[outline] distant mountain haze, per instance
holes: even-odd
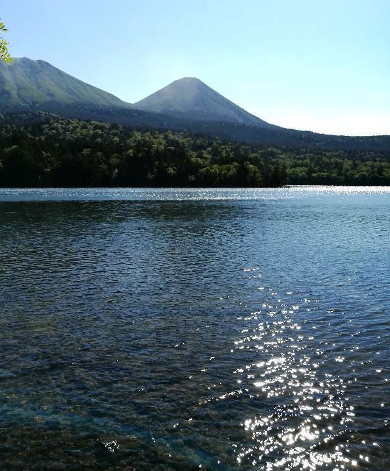
[[[33,60],[26,58],[15,58],[12,64],[7,64],[0,60],[0,108],[8,108],[31,107],[35,108],[48,103],[54,102],[62,104],[85,104],[99,106],[112,106],[129,108],[132,106],[111,94],[88,84],[66,73],[46,62],[41,60]]]
[[[201,121],[208,121],[229,122],[259,126],[263,128],[272,129],[278,127],[268,123],[249,113],[220,94],[198,79],[193,77],[186,77],[175,81],[133,105],[136,107],[146,111],[161,113],[168,115]]]

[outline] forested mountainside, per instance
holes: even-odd
[[[141,131],[151,130],[193,133],[232,142],[263,146],[288,146],[301,148],[318,149],[378,152],[390,152],[390,136],[368,136],[356,137],[319,134],[308,131],[299,131],[280,128],[274,129],[261,128],[257,126],[235,123],[204,121],[192,121],[162,114],[135,109],[128,109],[117,107],[99,107],[83,104],[64,105],[60,103],[52,102],[40,107],[47,114],[53,114],[68,118],[72,118],[119,124],[132,127]],[[0,123],[5,121],[20,122],[33,122],[41,119],[42,114],[38,109],[8,113],[0,108]]]
[[[78,187],[106,186],[189,187],[275,187],[287,184],[381,185],[390,185],[390,151],[357,151],[313,149],[284,146],[259,146],[228,142],[215,137],[206,137],[199,134],[183,132],[135,130],[121,125],[65,118],[42,112],[23,115],[3,115],[0,121],[0,185],[4,187],[47,187],[51,186]]]

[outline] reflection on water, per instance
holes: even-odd
[[[365,188],[298,187],[280,190],[0,190],[0,359],[0,462],[5,469],[116,469],[389,469],[389,304],[389,189]]]

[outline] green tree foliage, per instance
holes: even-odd
[[[81,187],[115,186],[142,187],[278,187],[288,184],[371,185],[390,185],[390,152],[338,151],[305,148],[256,146],[225,142],[217,138],[187,133],[174,133],[170,131],[140,131],[120,125],[75,119],[67,119],[43,112],[0,115],[0,187],[46,187],[50,186]]]
[[[7,31],[3,22],[0,21],[0,59],[5,61],[6,62],[10,63],[13,61],[12,60],[8,51],[8,42],[3,39],[2,34]]]

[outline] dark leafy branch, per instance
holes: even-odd
[[[4,60],[6,62],[11,63],[12,61],[11,57],[8,51],[8,42],[3,39],[2,34],[6,32],[7,32],[7,30],[4,23],[0,21],[0,60]]]

